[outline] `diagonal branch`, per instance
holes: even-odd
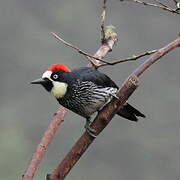
[[[96,117],[91,126],[92,128],[96,130],[97,135],[108,125],[112,118],[113,118],[120,107],[122,108],[123,105],[131,94],[134,92],[138,85],[138,79],[136,76],[132,76],[127,80],[123,86],[116,95],[120,98],[119,99],[118,101],[115,97],[111,102],[111,103],[104,107],[101,111]],[[70,171],[71,169],[80,158],[82,155],[87,149],[95,139],[95,138],[89,135],[89,133],[85,132],[76,143],[72,148],[70,152],[68,153],[64,159],[53,172],[52,174],[47,175],[47,180],[64,180],[66,176]]]
[[[44,134],[32,157],[31,161],[30,161],[26,170],[23,176],[22,175],[22,180],[32,180],[33,177],[37,169],[37,168],[41,161],[43,157],[47,150],[47,148],[52,139],[56,132],[56,131],[59,127],[63,121],[65,113],[66,115],[67,110],[64,108],[59,108],[59,109],[55,115],[54,116],[50,124]]]
[[[177,0],[173,0],[176,5],[178,2]]]
[[[168,8],[169,7],[158,0],[153,0],[163,6]]]
[[[96,130],[97,134],[98,135],[108,124],[119,109],[123,107],[123,105],[131,94],[132,94],[138,85],[138,77],[147,69],[154,63],[156,62],[163,56],[177,47],[180,47],[180,38],[177,38],[177,39],[168,44],[162,48],[161,48],[155,53],[151,56],[141,65],[135,70],[123,84],[117,95],[119,99],[115,98],[108,104],[104,107],[96,117],[91,126],[92,128]],[[95,138],[90,136],[86,131],[75,144],[65,158],[51,174],[47,176],[47,180],[63,180],[80,158],[94,140]]]
[[[67,46],[72,48],[77,51],[81,54],[85,56],[90,62],[93,66],[96,66],[96,63],[95,65],[91,58],[98,59],[99,61],[99,59],[87,53],[76,46],[69,43],[56,34],[57,33],[52,32],[51,33],[56,39],[60,41]]]

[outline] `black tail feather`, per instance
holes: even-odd
[[[143,114],[139,111],[130,105],[131,104],[126,103],[122,109],[121,108],[119,112],[116,113],[119,115],[127,119],[132,121],[136,121],[137,123],[138,119],[137,117],[141,117],[145,118],[145,115]]]

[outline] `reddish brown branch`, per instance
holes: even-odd
[[[91,126],[96,130],[97,135],[106,127],[120,107],[124,104],[130,95],[131,95],[138,85],[138,81],[136,77],[130,77],[123,86],[120,90],[117,95],[119,98],[119,100],[115,99],[109,104],[102,109],[93,122]],[[47,176],[47,180],[63,180],[71,169],[79,159],[84,152],[86,151],[89,146],[94,140],[95,138],[91,136],[90,136],[86,131],[76,143],[71,150],[66,156],[62,162],[59,165],[53,172],[52,174]]]
[[[92,128],[96,130],[97,134],[98,135],[107,125],[116,113],[117,112],[119,108],[121,108],[128,98],[134,91],[136,88],[138,84],[138,77],[148,68],[159,59],[173,49],[180,46],[180,38],[179,38],[160,49],[155,53],[133,72],[130,76],[123,84],[117,95],[120,99],[114,99],[106,106],[105,106],[97,116],[92,124]],[[75,144],[68,154],[66,156],[64,159],[58,166],[51,174],[47,176],[47,180],[63,180],[72,168],[77,162],[92,142],[93,142],[94,138],[90,136],[89,135],[89,134],[85,132],[81,137]]]
[[[25,172],[23,176],[22,175],[22,180],[32,180],[33,177],[35,172],[43,157],[46,152],[48,146],[56,132],[59,127],[63,121],[64,117],[65,114],[67,110],[64,108],[59,108],[59,109],[55,115],[54,116],[49,126],[45,132],[40,142],[35,151],[29,164],[28,163],[28,167]]]

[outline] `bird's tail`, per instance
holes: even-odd
[[[145,118],[145,115],[143,114],[139,111],[130,105],[131,104],[126,103],[122,109],[119,109],[121,110],[117,112],[117,114],[131,121],[136,121],[137,123],[138,119],[137,117],[141,117]]]

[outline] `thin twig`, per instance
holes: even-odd
[[[106,63],[101,64],[97,67],[101,67],[107,65],[115,65],[116,64],[125,62],[130,61],[134,61],[142,57],[153,54],[154,53],[158,51],[156,50],[152,50],[150,51],[149,51],[142,53],[138,55],[134,55],[131,57],[123,59],[116,60],[109,62],[106,61]],[[105,60],[104,61],[105,63]]]
[[[142,57],[145,56],[150,55],[156,52],[158,50],[153,50],[142,53],[138,55],[133,55],[133,57],[131,57],[123,59],[110,61],[104,60],[101,58],[98,57],[100,56],[95,56],[91,55],[88,53],[82,50],[76,46],[73,45],[69,43],[64,40],[58,35],[57,34],[52,32],[52,34],[55,38],[59,40],[66,45],[74,49],[80,53],[81,54],[87,57],[90,62],[91,63],[97,68],[107,65],[114,65],[119,63],[123,63],[124,62],[137,60],[137,59]],[[94,62],[91,58],[95,59],[101,62],[101,63],[98,64]]]
[[[60,37],[60,36],[53,32],[50,33],[57,39],[67,46],[72,48],[77,51],[81,54],[85,56],[90,62],[93,66],[95,66],[97,65],[93,62],[91,58],[97,59],[99,59],[85,52],[76,46],[69,43]]]
[[[176,5],[178,2],[177,0],[173,0]]]
[[[174,49],[178,47],[180,47],[180,37],[178,37],[178,38],[165,46],[161,48],[155,53],[151,56],[142,64],[131,74],[138,76],[138,77],[147,69],[153,64],[160,59],[160,58],[168,53]]]
[[[177,10],[179,13],[180,7],[180,2],[176,1],[178,0],[173,0],[175,4],[176,8],[176,12]]]
[[[168,8],[169,7],[158,0],[153,0],[163,6]]]
[[[162,9],[166,11],[168,11],[172,13],[175,13],[180,15],[180,12],[178,12],[178,8],[175,9],[167,6],[167,7],[163,5],[161,5],[150,3],[144,1],[136,0],[126,0],[129,1],[133,2],[147,6],[150,6]]]
[[[104,63],[108,64],[108,61],[106,61],[100,58],[94,56],[82,50],[76,46],[69,43],[60,37],[60,36],[53,32],[50,33],[57,39],[67,46],[68,46],[74,49],[79,53],[83,55],[87,58],[89,59],[87,60],[91,61],[89,62],[93,64],[93,66],[99,66],[93,62],[92,59],[95,59]]]
[[[101,15],[101,41],[103,45],[106,39],[105,36],[105,25],[106,11],[106,4],[107,0],[103,0],[103,11]]]

